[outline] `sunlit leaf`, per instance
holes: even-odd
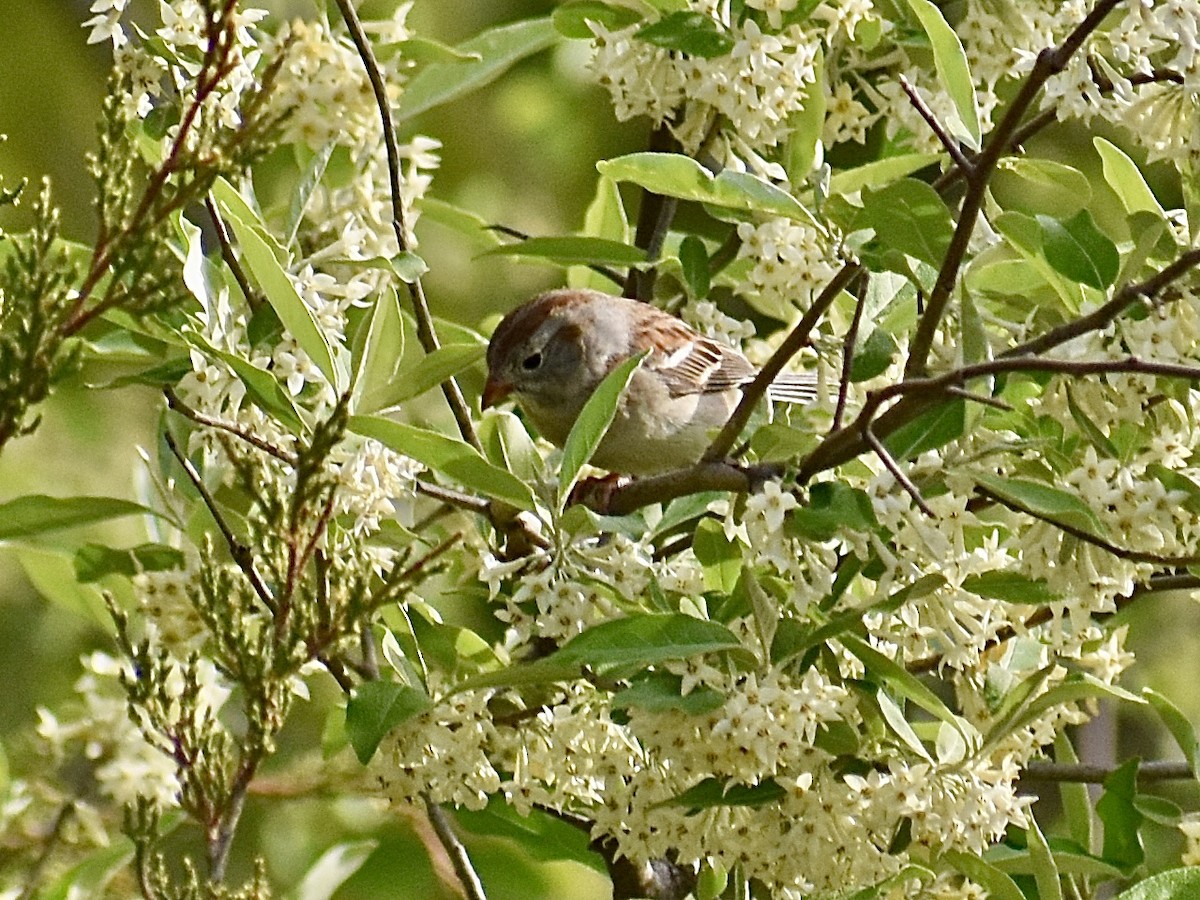
[[[559,502],[565,504],[582,468],[591,458],[612,422],[624,391],[644,356],[638,355],[624,360],[610,371],[588,399],[572,427],[564,444],[558,480]]]

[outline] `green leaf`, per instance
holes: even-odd
[[[679,11],[668,14],[656,22],[642,28],[634,34],[635,38],[659,47],[702,58],[712,58],[728,54],[733,49],[735,42],[732,36],[722,30],[715,19],[701,12]]]
[[[704,242],[694,235],[686,235],[680,244],[679,255],[684,284],[691,300],[700,300],[707,297],[710,289],[709,258]]]
[[[559,500],[560,505],[565,505],[581,469],[590,459],[603,438],[613,420],[625,389],[645,354],[641,354],[622,361],[609,372],[588,399],[572,427],[564,444],[558,480]]]
[[[480,58],[477,54],[463,52],[442,42],[426,37],[416,36],[387,45],[388,49],[394,49],[396,55],[405,60],[420,64],[447,64],[476,61]]]
[[[1083,301],[1081,283],[1063,277],[1047,259],[1044,244],[1044,235],[1037,219],[1016,211],[1007,211],[993,218],[993,225],[1009,244],[1028,264],[1032,266],[1061,299],[1066,310],[1072,314],[1078,313]]]
[[[440,224],[461,234],[474,243],[488,247],[499,246],[502,242],[500,234],[489,227],[489,223],[477,213],[432,197],[426,196],[417,203],[423,218]]]
[[[74,900],[81,897],[101,897],[109,893],[104,889],[118,872],[126,867],[134,857],[134,846],[126,836],[117,836],[111,845],[97,849],[85,854],[82,860],[72,866],[54,881],[36,893],[37,900]]]
[[[616,6],[596,0],[571,0],[555,8],[551,18],[555,28],[562,36],[573,39],[591,39],[594,35],[587,22],[596,22],[611,31],[623,28],[640,20],[641,16],[635,11],[626,7]]]
[[[355,348],[357,360],[352,386],[351,411],[359,413],[375,412],[384,405],[378,398],[395,382],[397,370],[405,347],[405,332],[396,291],[390,286],[381,291],[374,304],[361,348]]]
[[[718,708],[725,702],[725,696],[712,688],[704,686],[696,687],[686,695],[682,695],[682,679],[678,676],[663,672],[648,672],[645,676],[634,679],[629,686],[615,693],[612,698],[611,705],[613,709],[638,708],[653,712],[679,711],[689,715],[702,715]]]
[[[891,900],[899,891],[901,896],[908,890],[911,884],[918,881],[931,881],[935,878],[935,874],[931,869],[910,862],[897,872],[880,882],[849,895],[843,895],[843,900]]]
[[[1058,786],[1069,835],[1079,847],[1090,849],[1093,845],[1093,819],[1091,801],[1088,786],[1082,783],[1064,781]],[[1059,731],[1054,740],[1054,759],[1056,763],[1069,765],[1078,763],[1079,761],[1070,737],[1065,731]]]
[[[222,203],[229,223],[239,242],[247,267],[285,328],[323,374],[338,395],[345,390],[345,375],[335,363],[333,347],[328,337],[318,324],[314,313],[302,299],[264,234],[265,229],[256,221],[244,221],[229,206]]]
[[[1158,873],[1140,882],[1118,895],[1114,900],[1191,900],[1200,895],[1200,867],[1187,867]]]
[[[1198,742],[1195,728],[1185,714],[1167,697],[1149,688],[1142,688],[1142,694],[1158,714],[1181,750],[1192,771],[1194,778],[1200,778],[1200,742]]]
[[[61,498],[38,494],[19,496],[0,505],[0,541],[31,538],[52,531],[86,525],[110,519],[133,515],[159,515],[154,510],[137,503],[117,498],[93,496],[81,496]]]
[[[674,659],[684,659],[708,653],[739,649],[742,642],[722,624],[675,613],[632,616],[603,623],[583,632],[550,656],[546,660],[576,668],[584,666],[599,670],[620,666],[646,666]]]
[[[337,144],[331,141],[312,155],[304,169],[291,199],[286,230],[287,237],[285,243],[289,247],[293,245],[302,222],[304,213],[312,194],[323,177],[333,152]]]
[[[654,807],[678,806],[687,808],[691,814],[707,808],[740,806],[754,808],[775,804],[786,796],[786,789],[769,777],[755,785],[728,783],[714,777],[708,777],[671,799],[657,803]]]
[[[394,407],[427,391],[438,386],[480,362],[486,353],[486,346],[482,344],[446,344],[434,351],[421,357],[416,364],[397,374],[391,382],[374,395],[375,409],[385,409]]]
[[[910,750],[926,761],[933,763],[932,758],[913,728],[912,724],[908,722],[901,707],[883,690],[877,690],[875,698],[883,718],[892,730]]]
[[[557,37],[550,17],[519,21],[489,29],[455,47],[457,54],[470,58],[466,61],[429,65],[408,82],[403,92],[398,119],[406,122],[423,112],[461,97],[491,82],[503,74],[515,63],[552,45]]]
[[[728,593],[732,591],[737,582],[741,568],[742,558],[740,549],[726,537],[721,522],[711,518],[703,518],[698,523],[694,533],[693,550],[697,560],[703,568],[703,576],[706,589]]]
[[[112,620],[102,594],[98,588],[90,584],[82,584],[77,581],[74,574],[71,554],[63,551],[24,546],[16,549],[16,557],[27,579],[42,597],[60,607],[97,625],[106,632],[112,629]]]
[[[1161,220],[1166,218],[1165,212],[1157,200],[1136,163],[1117,146],[1104,138],[1098,136],[1093,138],[1093,143],[1101,158],[1104,179],[1117,195],[1128,213],[1132,214],[1141,211],[1152,213]]]
[[[305,426],[290,396],[271,372],[261,369],[239,356],[214,348],[195,332],[184,332],[184,337],[203,354],[228,365],[247,388],[248,395],[264,411],[270,414],[294,432],[305,431]]]
[[[979,148],[981,136],[974,85],[965,52],[957,35],[946,21],[938,7],[928,0],[908,0],[909,5],[917,17],[930,40],[939,83],[952,100],[972,147]]]
[[[699,163],[689,157],[671,153],[640,152],[598,162],[596,167],[600,173],[615,181],[632,183],[658,194],[739,210],[763,213],[811,222],[815,221],[802,204],[785,191],[752,175],[725,170],[715,177]]]
[[[1038,900],[1063,900],[1059,871],[1049,847],[1034,817],[1030,814],[1026,837],[1034,876],[1038,891]]]
[[[393,682],[377,681],[367,681],[358,686],[347,703],[346,712],[346,734],[360,762],[365,765],[370,761],[383,738],[396,726],[432,708],[432,701],[423,690]]]
[[[899,349],[892,335],[882,328],[874,328],[860,347],[856,347],[851,364],[850,375],[851,381],[856,383],[876,377],[886,371]]]
[[[488,462],[472,447],[461,440],[407,424],[393,421],[379,416],[351,416],[348,426],[351,432],[377,439],[392,449],[409,456],[426,466],[479,493],[508,503],[522,510],[532,510],[536,504],[529,487],[510,473]]]
[[[1127,761],[1105,779],[1103,795],[1096,804],[1096,813],[1104,825],[1103,859],[1130,874],[1145,861],[1145,853],[1140,832],[1144,817],[1136,808],[1138,759],[1134,758]]]
[[[867,188],[874,188],[891,183],[937,163],[945,155],[938,153],[911,153],[887,158],[862,165],[833,175],[830,181],[830,193],[841,195],[853,194]]]
[[[1042,579],[1034,579],[1019,572],[1003,570],[996,570],[964,578],[961,585],[964,590],[982,597],[1012,603],[1042,606],[1060,600],[1059,596]]]
[[[131,577],[141,572],[170,570],[183,567],[185,560],[183,553],[176,548],[156,543],[144,543],[128,549],[117,549],[94,543],[90,543],[76,551],[74,558],[74,568],[76,579],[82,583],[91,583],[113,574]]]
[[[1046,258],[1056,271],[1077,282],[1102,290],[1114,283],[1120,267],[1120,256],[1114,243],[1099,230],[1089,212],[1085,208],[1066,222],[1042,215],[1036,217],[1042,231]]]
[[[750,445],[759,462],[778,462],[791,460],[809,453],[814,450],[820,439],[810,428],[794,428],[778,422],[770,422],[757,429],[751,437]]]
[[[929,450],[936,449],[962,436],[965,426],[965,400],[958,399],[945,402],[908,423],[883,439],[883,443],[895,459],[901,460],[917,456]]]
[[[789,134],[785,149],[784,163],[789,182],[794,186],[802,184],[812,171],[823,148],[821,140],[827,111],[826,88],[826,69],[823,50],[818,46],[814,66],[816,77],[812,83],[804,82],[799,92],[803,97],[801,109],[790,115],[788,120]]]
[[[862,209],[857,212],[851,224],[852,231],[869,228],[874,230],[877,242],[889,249],[894,249],[936,267],[940,265],[953,237],[954,224],[949,210],[940,196],[929,184],[910,178],[905,178],[878,189],[863,189],[862,194]]]
[[[1014,732],[1035,720],[1051,709],[1062,705],[1103,698],[1116,699],[1143,705],[1147,702],[1140,697],[1114,685],[1105,684],[1088,673],[1071,678],[1040,694],[1025,704],[1014,709],[1011,714],[995,722],[985,741],[985,748],[994,741]],[[1044,670],[1036,674],[1044,679]]]
[[[1081,431],[1100,454],[1110,458],[1115,458],[1119,455],[1111,440],[1104,434],[1091,418],[1077,403],[1074,398],[1074,394],[1068,382],[1066,389],[1068,408],[1074,421]]]
[[[599,175],[597,179],[596,192],[585,213],[583,232],[585,236],[602,238],[626,245],[630,244],[631,234],[620,191],[616,183],[608,178]],[[575,266],[568,270],[567,285],[576,288],[588,288],[611,292],[615,288],[624,287],[586,266]]]
[[[378,841],[370,839],[339,843],[325,851],[308,870],[293,894],[296,900],[330,900],[341,886],[358,871],[378,845]]]
[[[481,256],[511,256],[544,259],[559,265],[606,265],[624,267],[638,266],[646,263],[646,253],[641,249],[622,242],[596,237],[574,236],[557,237],[537,237],[493,248]]]
[[[997,166],[998,172],[1010,174],[1017,183],[1012,191],[1014,195],[1013,206],[1033,212],[1062,215],[1072,215],[1087,206],[1092,197],[1091,183],[1087,176],[1075,168],[1053,160],[1014,155],[1001,160]]]
[[[879,527],[871,501],[866,492],[837,481],[816,482],[810,486],[808,503],[792,512],[788,522],[794,524],[801,536],[820,541],[830,540],[841,529],[863,532]]]
[[[607,874],[599,855],[589,849],[589,835],[574,824],[535,808],[526,814],[518,813],[501,794],[493,794],[483,810],[458,809],[454,813],[456,822],[472,834],[493,836],[516,842],[521,853],[540,861],[570,860],[587,867],[600,874]]]
[[[973,854],[955,850],[950,850],[943,853],[940,858],[956,870],[985,889],[990,900],[1027,900],[1011,877],[983,859]]]
[[[1076,494],[1039,482],[1017,478],[1006,478],[990,473],[977,472],[975,481],[1004,502],[1040,519],[1054,523],[1060,523],[1093,536],[1102,537],[1106,534],[1106,529],[1093,510]]]
[[[914,675],[898,663],[871,647],[866,642],[855,636],[844,634],[839,639],[846,650],[858,658],[863,664],[868,674],[877,678],[900,696],[912,701],[933,716],[955,728],[972,749],[979,745],[979,737],[970,724],[952,713],[939,698]]]

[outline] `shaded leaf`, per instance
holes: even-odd
[[[183,553],[176,548],[156,543],[144,543],[128,549],[117,549],[94,543],[90,543],[76,551],[74,558],[74,571],[77,580],[82,583],[91,583],[113,574],[131,577],[141,572],[170,570],[183,567],[185,560]]]
[[[455,52],[468,60],[429,65],[412,78],[405,87],[397,117],[402,121],[410,119],[425,111],[459,98],[495,80],[519,60],[545,49],[554,43],[557,36],[550,17],[523,20],[489,29],[455,47]]]
[[[632,24],[641,18],[637,12],[631,9],[594,0],[569,0],[554,9],[552,20],[556,31],[565,37],[575,39],[592,39],[593,33],[586,23],[590,21],[599,23],[610,31],[622,28]]]
[[[372,396],[374,409],[384,409],[394,407],[440,385],[480,362],[486,353],[486,344],[446,344],[420,358],[416,364],[398,373],[391,382]]]
[[[975,481],[1001,500],[1038,518],[1053,523],[1060,523],[1094,536],[1105,536],[1106,529],[1093,510],[1076,494],[1039,482],[1018,478],[1006,478],[989,473],[976,473]]]
[[[1046,258],[1056,271],[1077,282],[1099,289],[1105,289],[1113,283],[1119,271],[1120,257],[1115,244],[1099,230],[1086,208],[1065,222],[1043,215],[1036,216],[1042,231]]]
[[[360,762],[365,765],[370,761],[383,738],[396,726],[430,709],[433,703],[423,690],[394,682],[368,681],[357,686],[346,705],[346,734]]]
[[[350,431],[380,441],[392,449],[409,456],[426,466],[479,493],[505,502],[523,510],[533,510],[534,499],[529,487],[510,473],[488,462],[472,447],[461,440],[414,426],[377,416],[351,416],[348,425]]]
[[[588,399],[572,427],[564,444],[558,480],[559,498],[560,505],[565,505],[581,469],[591,458],[611,424],[626,387],[645,354],[641,354],[622,361],[609,372]]]
[[[641,265],[647,261],[645,251],[623,242],[597,237],[575,236],[558,237],[537,237],[493,248],[485,252],[482,256],[511,256],[544,259],[559,265],[606,265],[624,267]]]
[[[117,498],[90,496],[82,496],[58,498],[40,494],[31,494],[15,498],[0,505],[0,541],[29,538],[60,529],[75,527],[131,515],[159,515],[155,511],[141,504]]]
[[[725,55],[733,49],[735,43],[733,37],[721,29],[714,17],[695,11],[678,11],[673,12],[635,32],[634,37],[645,42],[690,56],[709,58]]]

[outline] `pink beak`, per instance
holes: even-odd
[[[482,393],[481,402],[481,409],[487,409],[493,407],[507,398],[513,391],[513,385],[506,381],[499,379],[494,374],[489,374]]]

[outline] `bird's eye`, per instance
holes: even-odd
[[[542,363],[542,354],[539,352],[535,352],[524,359],[521,366],[527,371],[532,371],[538,369]]]

